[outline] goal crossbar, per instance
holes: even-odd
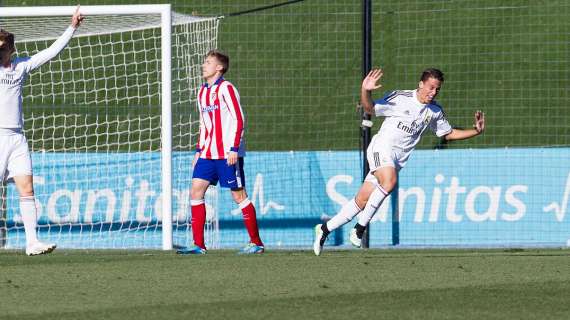
[[[171,4],[157,4],[155,5],[122,5],[80,6],[80,12],[84,15],[105,15],[128,14],[170,14],[171,10]],[[34,7],[3,7],[0,12],[0,16],[21,17],[48,16],[71,16],[75,11],[77,7],[75,6],[38,6]]]

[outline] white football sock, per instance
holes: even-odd
[[[334,230],[342,226],[350,221],[362,210],[356,203],[354,198],[343,205],[339,213],[326,223],[328,230],[332,232]]]
[[[20,197],[20,214],[22,218],[24,225],[27,246],[28,246],[38,241],[36,232],[37,224],[37,217],[35,200],[35,196],[27,196],[25,197]]]
[[[375,190],[372,192],[364,209],[358,218],[358,223],[362,226],[366,227],[382,203],[389,193],[384,190],[381,186],[376,186]]]

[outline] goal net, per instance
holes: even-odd
[[[89,10],[97,7],[82,7],[86,19],[66,48],[53,60],[31,73],[25,86],[23,105],[25,132],[32,155],[40,239],[54,242],[65,248],[158,248],[163,246],[163,175],[164,169],[165,149],[170,149],[163,138],[166,132],[171,138],[171,171],[171,205],[174,245],[185,245],[192,240],[188,229],[192,152],[197,132],[196,91],[201,82],[201,63],[206,51],[216,48],[219,20],[214,18],[203,18],[173,13],[171,19],[170,95],[172,120],[164,118],[163,63],[163,20],[160,13],[122,14],[120,10],[108,10],[111,14],[89,14]],[[47,16],[9,17],[4,9],[0,13],[0,26],[16,35],[17,56],[30,56],[50,46],[69,25],[71,12]],[[9,183],[3,190],[0,241],[7,247],[24,247],[25,237],[18,206],[18,193]],[[216,247],[216,216],[217,190],[212,188],[207,195],[208,209],[207,240],[210,247]],[[19,8],[35,13],[39,8]],[[149,6],[115,6],[119,8]],[[163,132],[164,127],[172,128]]]

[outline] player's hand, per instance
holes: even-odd
[[[195,156],[192,162],[192,169],[194,169],[198,160],[200,156],[200,152],[196,152],[195,155]]]
[[[230,151],[228,154],[227,159],[227,163],[229,166],[234,165],[237,161],[238,157],[238,153],[234,151]]]
[[[78,28],[81,24],[84,19],[84,18],[79,11],[80,9],[80,5],[78,5],[75,12],[72,17],[71,22],[72,27],[74,28]]]
[[[482,133],[485,129],[485,122],[484,113],[481,111],[479,110],[475,112],[475,117],[474,126],[475,130],[479,133]]]
[[[383,86],[379,83],[378,83],[381,78],[383,75],[383,73],[381,69],[372,69],[369,73],[364,79],[362,83],[362,89],[368,91],[376,90],[377,89],[382,87]]]

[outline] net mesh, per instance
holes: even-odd
[[[161,84],[161,42],[160,15],[118,15],[94,16],[86,19],[66,48],[55,58],[29,75],[24,91],[24,119],[27,137],[32,156],[41,240],[54,241],[63,247],[106,247],[110,248],[161,247]],[[188,245],[190,165],[197,132],[196,91],[201,82],[200,66],[205,53],[217,46],[218,19],[174,14],[172,32],[172,58],[173,170],[177,173],[173,181],[173,213],[175,244]],[[17,56],[31,56],[46,48],[63,33],[70,21],[67,17],[1,18],[0,23],[4,29],[16,31]],[[19,247],[25,243],[18,207],[17,192],[9,187],[6,203],[7,247]],[[215,211],[217,190],[213,188],[207,193],[210,200],[208,230],[212,230],[217,225]],[[215,247],[213,231],[208,231],[208,243]]]

